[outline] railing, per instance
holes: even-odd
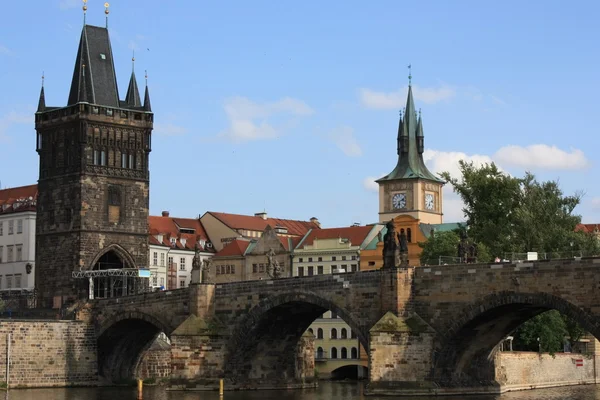
[[[516,252],[504,253],[504,258],[500,261],[520,262],[546,260],[569,259],[598,256],[598,254],[596,254],[580,250],[569,250],[571,251],[543,252]]]

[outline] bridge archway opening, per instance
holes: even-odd
[[[168,342],[168,334],[160,324],[148,317],[140,316],[124,317],[115,321],[101,332],[97,342],[98,370],[99,375],[107,381],[113,383],[127,382],[133,379],[149,377],[143,376],[140,366],[143,357],[146,352],[155,342],[159,336],[166,336]]]
[[[362,380],[368,378],[368,369],[366,366],[358,364],[348,364],[335,369],[331,373],[331,380]]]
[[[453,324],[458,328],[447,327],[440,330],[448,333],[440,339],[441,347],[436,351],[434,373],[434,380],[443,386],[465,386],[480,385],[485,382],[495,384],[494,358],[499,344],[525,322],[547,311],[556,310],[572,319],[597,338],[600,332],[595,318],[562,298],[547,294],[527,294],[512,293],[491,295],[476,304],[469,306]]]
[[[365,334],[359,325],[354,322],[349,313],[333,304],[311,295],[303,294],[301,295],[286,295],[276,298],[268,298],[252,309],[235,331],[232,337],[225,364],[225,376],[235,381],[258,381],[281,382],[302,379],[311,379],[315,376],[311,369],[310,376],[302,376],[308,369],[299,362],[308,363],[323,362],[331,358],[330,350],[333,342],[342,340],[330,337],[331,330],[325,322],[321,327],[311,327],[318,335],[309,334],[314,342],[314,355],[310,360],[303,356],[301,346],[311,325],[329,311],[338,316],[337,323],[347,323],[356,334],[356,347],[360,341],[364,348],[368,348]],[[324,331],[325,335],[319,334]]]

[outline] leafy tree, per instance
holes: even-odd
[[[446,231],[433,234],[427,241],[419,243],[419,246],[423,249],[421,254],[420,259],[422,265],[429,264],[437,264],[441,257],[452,257],[456,258],[458,255],[458,245],[460,241],[460,234],[456,231]],[[485,244],[478,244],[478,251],[477,262],[486,262],[490,261],[490,256],[488,248]]]
[[[517,350],[530,351],[537,351],[553,353],[563,351],[564,339],[568,334],[565,320],[561,314],[555,310],[550,310],[534,317],[518,327],[514,334],[515,338],[514,347]]]

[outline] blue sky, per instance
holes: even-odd
[[[595,157],[600,140],[598,18],[600,2],[510,1],[494,2],[466,1],[377,1],[229,2],[150,1],[112,0],[109,23],[121,97],[125,95],[131,68],[131,51],[136,48],[136,71],[140,86],[147,68],[155,122],[151,168],[151,214],[170,209],[172,215],[191,218],[208,210],[250,214],[266,209],[271,217],[306,219],[316,216],[328,227],[378,221],[378,202],[372,179],[391,172],[396,162],[396,135],[398,112],[405,102],[408,64],[412,64],[416,105],[423,112],[427,163],[433,171],[455,170],[458,158],[496,162],[505,170],[518,176],[528,169],[542,179],[559,179],[565,193],[586,192],[578,210],[586,222],[600,222],[599,166]],[[0,32],[0,178],[3,188],[36,183],[38,169],[33,120],[44,70],[47,105],[65,106],[82,24],[80,0],[47,0],[43,2],[6,2]],[[460,202],[447,187],[444,209],[447,222],[461,219]],[[89,0],[87,23],[104,26],[103,1]]]

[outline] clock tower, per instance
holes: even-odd
[[[407,101],[404,115],[400,117],[398,130],[397,145],[398,162],[396,166],[392,172],[376,181],[379,186],[379,222],[389,221],[399,215],[407,215],[428,224],[442,224],[442,187],[445,182],[428,170],[423,160],[424,144],[423,126],[421,115],[417,115],[414,104],[411,84],[409,82]]]

